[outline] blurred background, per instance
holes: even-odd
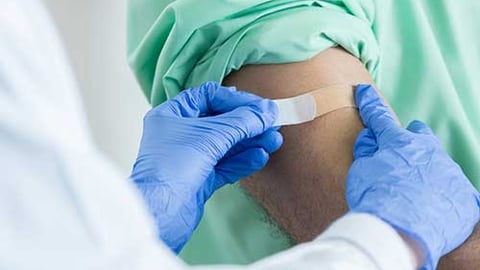
[[[83,100],[83,104],[87,114],[92,134],[99,148],[105,152],[113,161],[117,163],[125,175],[129,174],[137,153],[141,132],[142,119],[149,106],[127,65],[126,54],[126,0],[44,0],[51,13],[63,40],[77,79]]]

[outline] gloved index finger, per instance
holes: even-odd
[[[253,102],[260,101],[263,99],[255,95],[240,91],[236,91],[235,87],[225,87],[216,82],[206,82],[198,87],[187,89],[182,92],[174,98],[159,106],[155,110],[162,114],[170,114],[175,116],[188,117],[196,117],[219,114],[232,111],[239,107],[247,105]]]
[[[259,135],[268,129],[271,128],[278,116],[278,107],[273,101],[242,91],[238,91],[233,87],[225,87],[213,82],[208,82],[203,84],[200,88],[207,91],[207,107],[205,113],[208,115],[215,115],[226,119],[232,117],[228,124],[237,128],[246,130],[247,137]]]
[[[234,110],[242,106],[246,106],[253,103],[258,102],[263,100],[263,98],[253,94],[238,90],[234,87],[226,87],[215,83],[216,85],[215,89],[211,93],[209,97],[208,110],[212,113],[219,114],[229,112]]]
[[[183,117],[198,117],[202,116],[209,115],[211,110],[210,108],[211,100],[214,99],[218,89],[222,86],[215,82],[206,82],[201,85],[197,87],[186,89],[180,93],[172,99],[154,109],[159,113],[163,115],[167,115]]]
[[[365,126],[370,129],[373,133],[377,140],[381,140],[381,137],[387,129],[398,127],[397,121],[396,121],[392,111],[385,104],[382,99],[374,88],[370,85],[358,85],[356,90],[355,97],[356,102],[359,109],[360,116]]]

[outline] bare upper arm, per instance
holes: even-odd
[[[295,241],[300,242],[311,240],[327,227],[333,220],[346,212],[346,206],[344,198],[344,183],[346,174],[352,162],[352,148],[358,133],[363,127],[356,110],[351,108],[346,108],[325,115],[309,123],[281,128],[285,141],[280,151],[273,155],[266,168],[241,184],[252,194]],[[358,59],[339,48],[331,48],[319,54],[311,60],[297,63],[272,65],[256,65],[246,66],[225,78],[224,83],[269,98],[278,98],[291,97],[315,89],[335,84],[346,84],[373,83],[372,78]]]

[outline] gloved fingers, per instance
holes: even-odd
[[[155,114],[164,116],[187,117],[200,117],[208,114],[210,100],[217,90],[222,87],[217,82],[206,82],[197,87],[186,89],[173,98],[158,106],[151,111],[151,114]],[[232,91],[228,89],[221,89],[224,91]]]
[[[246,177],[251,175],[261,169],[265,167],[269,159],[269,155],[265,149],[261,148],[251,148],[246,150],[228,158],[221,161],[215,168],[216,176],[217,181],[215,185],[215,190],[221,187],[226,184],[235,182]]]
[[[216,89],[210,97],[209,102],[209,109],[210,115],[215,115],[224,113],[232,111],[239,107],[246,106],[252,103],[259,102],[266,99],[261,97],[254,94],[239,90],[234,87],[228,87],[222,86],[217,84]]]
[[[418,120],[414,120],[408,125],[407,130],[408,130],[414,133],[428,135],[434,135],[434,134],[431,128],[426,124]]]
[[[252,148],[263,148],[266,152],[270,154],[276,151],[280,148],[283,143],[283,137],[277,130],[272,128],[272,129],[268,130],[264,133],[255,137],[248,139],[242,141],[238,143],[231,149],[227,153],[224,158],[228,158],[246,150]]]
[[[280,149],[280,148],[283,143],[283,137],[281,133],[275,130],[269,130],[267,131],[261,135],[257,136],[258,140],[254,141],[253,140],[251,145],[247,144],[243,146],[245,146],[250,148],[251,147],[263,148],[267,153],[271,154],[276,151]]]
[[[355,143],[353,152],[354,156],[354,160],[356,160],[363,157],[371,156],[378,150],[378,146],[375,138],[371,130],[367,128],[364,128],[359,134],[357,138]]]
[[[216,82],[206,82],[198,87],[187,89],[183,91],[175,97],[154,109],[155,113],[161,114],[165,116],[194,117],[207,116],[214,115],[231,111],[241,106],[245,106],[253,102],[262,100],[262,98],[253,94],[241,91],[237,91],[235,87],[225,87]]]
[[[214,130],[220,132],[222,137],[228,138],[231,144],[230,147],[232,147],[243,140],[255,137],[272,128],[278,114],[278,106],[271,100],[264,99],[262,100],[252,102],[248,105],[239,107],[229,112],[212,117],[206,118],[205,119],[215,126]]]
[[[439,137],[436,136],[431,128],[426,124],[418,120],[414,120],[408,125],[407,130],[408,130],[413,133],[418,134],[429,135],[431,140],[436,142],[438,144],[436,145],[441,145],[441,141]]]
[[[355,98],[359,111],[360,115],[365,126],[371,130],[379,143],[382,139],[382,135],[387,131],[392,130],[399,128],[392,111],[388,108],[376,91],[371,85],[358,85],[356,89]]]

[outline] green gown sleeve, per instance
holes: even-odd
[[[371,28],[373,19],[367,4],[359,4],[360,1],[347,1],[278,0],[274,1],[246,0],[209,0],[205,1],[189,0],[180,0],[169,3],[164,1],[129,0],[129,62],[144,92],[152,105],[157,105],[179,93],[182,89],[194,86],[209,80],[220,81],[228,74],[246,64],[282,63],[303,61],[312,57],[328,47],[340,45],[362,60],[370,71],[375,75],[379,54],[378,47]]]

